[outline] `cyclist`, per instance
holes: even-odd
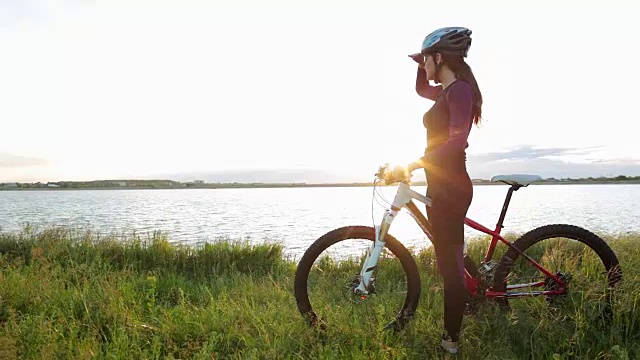
[[[436,30],[425,37],[420,53],[409,55],[418,65],[416,84],[416,91],[420,96],[434,101],[433,106],[423,115],[423,124],[426,128],[427,136],[427,146],[423,157],[407,166],[408,173],[420,168],[424,169],[428,183],[427,194],[432,200],[432,206],[427,208],[427,215],[433,227],[433,243],[438,268],[444,282],[444,330],[441,341],[441,348],[451,353],[456,353],[458,349],[459,334],[466,302],[469,295],[465,283],[463,257],[464,235],[464,220],[471,202],[473,193],[472,183],[466,169],[466,157],[465,150],[468,146],[467,140],[473,123],[478,124],[481,118],[482,96],[470,66],[464,61],[471,44],[471,31],[463,27],[444,27]],[[430,79],[439,85],[430,86]]]

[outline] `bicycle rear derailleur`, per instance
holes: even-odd
[[[547,295],[546,299],[549,304],[553,303],[554,299],[558,296],[563,296],[567,295],[568,291],[568,284],[571,279],[571,274],[563,272],[557,272],[556,275],[565,284],[564,291],[560,294]],[[552,277],[547,277],[544,281],[544,291],[551,291],[560,289],[559,285]]]

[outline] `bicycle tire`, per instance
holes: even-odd
[[[617,285],[622,279],[622,273],[617,256],[605,241],[595,234],[583,228],[577,226],[564,224],[553,224],[539,227],[529,231],[513,242],[513,246],[526,253],[527,249],[543,240],[561,237],[579,241],[594,251],[600,259],[607,272],[608,284],[609,290]],[[500,292],[506,291],[507,287],[507,278],[515,262],[520,255],[517,250],[513,248],[509,248],[502,257],[496,269],[493,285],[493,290]],[[495,299],[499,304],[508,306],[508,299],[505,297],[500,297]],[[606,301],[610,301],[609,295]]]
[[[299,262],[295,273],[294,290],[298,310],[309,324],[313,326],[318,325],[318,316],[314,311],[308,293],[308,278],[311,268],[316,260],[328,247],[341,241],[352,239],[358,239],[375,241],[375,229],[368,226],[347,226],[332,230],[317,239],[306,251]],[[397,331],[401,330],[414,314],[419,302],[421,286],[418,268],[412,254],[396,238],[388,233],[385,237],[385,247],[400,261],[406,276],[407,290],[404,302],[395,319],[390,322],[385,328]]]

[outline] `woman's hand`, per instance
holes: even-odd
[[[417,62],[420,68],[424,68],[424,58],[423,54],[419,53],[414,54],[408,55],[411,58],[416,62]]]
[[[422,166],[420,163],[416,162],[411,162],[413,163],[408,164],[406,168],[406,170],[409,175],[414,171],[417,169],[422,168]]]

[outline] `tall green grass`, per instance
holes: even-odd
[[[325,333],[307,327],[297,310],[292,292],[296,263],[286,258],[281,245],[222,241],[195,247],[173,245],[163,234],[157,233],[144,237],[134,234],[125,238],[59,229],[35,230],[27,228],[21,232],[0,234],[0,358],[53,359],[117,358],[128,359],[150,358],[243,359],[356,359],[437,358],[445,357],[437,348],[442,326],[442,284],[430,249],[415,253],[421,271],[422,295],[417,315],[402,333],[394,334],[380,329],[396,310],[394,304],[379,302],[369,308],[372,327],[360,327],[348,308],[338,309],[344,321],[333,323]],[[523,299],[521,304],[509,313],[487,302],[476,315],[464,317],[460,358],[480,359],[633,359],[640,356],[640,239],[639,235],[605,237],[621,261],[624,280],[615,298],[613,318],[606,325],[596,321],[585,312],[557,313],[550,311],[539,299]],[[477,260],[488,245],[483,241],[471,241],[468,253]],[[325,297],[342,298],[341,289],[328,283]],[[389,266],[390,278],[395,279],[401,268]],[[335,272],[347,271],[349,266],[336,266]]]

